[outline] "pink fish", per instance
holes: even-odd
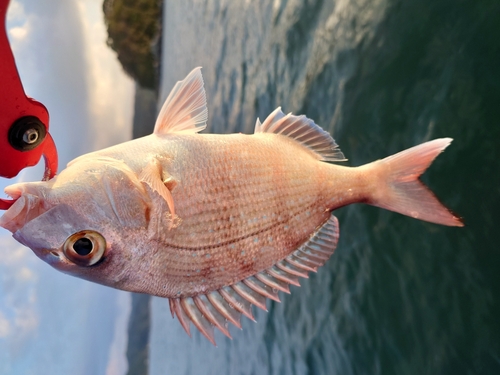
[[[214,326],[230,337],[228,321],[239,327],[241,314],[253,319],[252,304],[266,310],[266,298],[279,301],[278,291],[289,293],[289,284],[299,285],[299,279],[323,265],[335,250],[339,236],[339,224],[332,211],[348,204],[362,202],[430,222],[451,226],[463,226],[461,220],[449,212],[418,179],[440,152],[450,144],[450,138],[433,140],[378,161],[354,168],[327,163],[345,161],[344,156],[331,136],[305,116],[284,115],[279,107],[262,123],[258,120],[253,135],[237,134],[223,135],[197,134],[206,127],[207,111],[201,71],[198,67],[175,86],[163,106],[151,135],[78,157],[51,181],[22,183],[6,187],[5,192],[17,202],[0,218],[0,225],[12,232],[15,239],[33,250],[37,256],[55,268],[68,274],[115,288],[168,298],[172,311],[189,335],[191,322],[214,344]]]

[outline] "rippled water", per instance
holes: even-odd
[[[245,320],[242,331],[232,329],[233,341],[218,333],[216,349],[196,331],[191,340],[171,317],[166,299],[153,298],[149,365],[152,374],[500,374],[499,244],[498,239],[499,212],[500,72],[500,5],[497,1],[457,0],[385,0],[193,1],[167,1],[164,7],[164,23],[161,95],[164,99],[175,82],[183,78],[194,66],[203,66],[210,115],[208,132],[252,132],[256,117],[264,118],[279,104],[287,112],[307,115],[333,134],[353,167],[377,159],[433,138],[448,136],[456,138],[450,148],[439,158],[423,179],[442,200],[465,218],[466,228],[445,228],[367,206],[356,205],[338,210],[342,236],[337,250],[328,263],[299,288],[292,287],[292,295],[282,295],[282,304],[268,302],[269,313],[257,311],[257,324]]]

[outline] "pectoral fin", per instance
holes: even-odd
[[[175,179],[162,169],[161,164],[157,158],[152,158],[139,175],[139,180],[161,196],[166,202],[172,216],[172,220],[174,220],[176,215],[175,212],[175,207],[173,197],[171,191],[175,187],[176,183]]]

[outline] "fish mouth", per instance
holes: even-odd
[[[22,244],[32,249],[35,254],[43,260],[52,265],[56,259],[51,255],[51,251],[60,248],[66,239],[71,235],[81,230],[88,229],[91,225],[86,217],[81,217],[70,205],[63,203],[50,196],[50,182],[29,182],[11,185],[5,188],[5,193],[15,199],[14,203],[3,215],[0,219],[0,226],[10,231],[15,239]]]
[[[13,231],[13,237],[22,244],[32,249],[37,256],[52,265],[55,261],[52,251],[60,248],[69,236],[78,232],[92,227],[88,220],[84,217],[79,216],[77,212],[69,205],[62,203],[46,208],[38,206],[33,207],[28,207],[32,202],[28,201],[31,197],[25,194],[18,199],[25,199],[24,206],[19,209],[23,211],[14,218],[16,219],[8,221],[9,230]]]
[[[16,184],[14,185],[9,186],[5,189],[5,193],[12,199],[4,199],[0,198],[0,209],[3,210],[7,210],[11,207],[13,206],[13,205],[22,194],[22,188],[16,186],[20,184]]]
[[[5,188],[5,193],[14,200],[13,202],[4,214],[0,218],[0,226],[8,230],[13,233],[22,228],[29,222],[41,215],[47,210],[44,206],[41,198],[33,192],[24,184],[15,184]]]
[[[3,215],[0,219],[0,226],[10,231],[15,239],[22,244],[32,249],[37,256],[52,265],[56,260],[51,253],[62,245],[68,236],[88,226],[87,220],[79,218],[77,213],[69,206],[65,204],[52,204],[48,202],[42,186],[32,183],[14,184],[6,188],[5,192],[15,199],[14,203]]]

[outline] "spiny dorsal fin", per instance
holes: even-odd
[[[185,79],[177,82],[167,98],[161,109],[156,122],[154,130],[154,134],[164,134],[178,132],[196,133],[206,128],[206,123],[208,116],[204,86],[200,66],[191,71]]]
[[[347,160],[332,137],[312,120],[303,115],[297,116],[290,113],[286,115],[281,111],[281,107],[279,107],[271,113],[261,125],[259,118],[256,120],[255,133],[271,133],[280,134],[292,138],[318,155],[320,160],[327,161],[343,161]]]
[[[280,303],[278,291],[290,293],[288,284],[299,286],[298,277],[308,277],[308,271],[316,272],[317,268],[325,264],[337,246],[339,235],[339,227],[337,218],[332,214],[328,220],[303,244],[284,259],[272,267],[247,278],[230,286],[226,286],[218,290],[209,292],[205,295],[177,298],[169,300],[172,316],[176,315],[185,331],[190,335],[190,322],[192,322],[210,342],[215,345],[214,332],[214,327],[218,328],[222,333],[231,338],[227,325],[228,321],[241,328],[240,318],[242,314],[255,321],[252,311],[252,304],[266,311],[266,299],[270,298]]]

